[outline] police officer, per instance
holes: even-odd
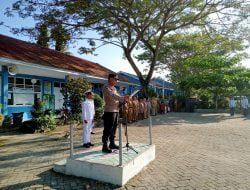
[[[118,92],[115,87],[116,84],[119,79],[117,75],[115,74],[109,74],[108,79],[108,84],[104,85],[103,89],[102,90],[104,98],[105,103],[104,112],[104,118],[103,116],[104,122],[104,127],[102,139],[103,144],[102,151],[106,153],[111,153],[113,148],[114,149],[120,149],[118,148],[120,147],[115,144],[115,139],[116,131],[118,123],[119,103],[123,103],[128,101],[129,100],[129,96],[121,96]],[[108,144],[108,139],[110,142],[109,147]]]

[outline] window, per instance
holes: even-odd
[[[51,87],[51,81],[44,81],[44,94],[51,94],[51,89],[52,85]]]
[[[60,83],[58,82],[54,82],[54,87],[60,87]]]
[[[64,87],[65,84],[63,83],[58,82],[54,82],[54,87],[59,87],[60,88]]]
[[[13,87],[15,87],[14,83],[15,85],[15,78],[13,77],[8,77],[8,90],[9,92],[13,92]]]
[[[41,84],[40,80],[33,80],[30,78],[12,77],[12,76],[8,78],[8,105],[33,105],[35,100],[41,97]]]
[[[16,87],[19,88],[24,88],[24,78],[16,78]]]

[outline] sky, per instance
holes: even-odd
[[[116,72],[121,71],[127,72],[130,73],[135,74],[135,73],[132,68],[129,64],[128,61],[123,58],[123,54],[122,50],[118,47],[111,45],[107,45],[100,48],[95,51],[95,54],[99,54],[97,56],[91,55],[80,54],[78,53],[78,49],[77,47],[81,46],[83,42],[78,42],[77,44],[73,44],[69,46],[69,51],[75,56],[94,62],[103,65],[103,66]],[[16,1],[17,0],[0,0],[0,22],[2,21],[8,25],[8,26],[15,27],[19,27],[30,26],[34,25],[34,23],[32,19],[27,19],[23,20],[17,16],[9,18],[4,15],[5,9],[6,7],[11,6],[12,3]],[[29,37],[21,35],[15,35],[11,33],[9,28],[0,25],[0,34],[1,34],[22,40],[27,41],[32,41]],[[242,66],[244,66],[250,68],[250,59],[247,59],[242,61]],[[142,71],[144,68],[140,65],[139,69]],[[168,73],[166,72],[159,76],[163,77],[163,76]],[[245,51],[250,54],[250,48]]]

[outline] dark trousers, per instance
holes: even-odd
[[[235,110],[234,106],[233,108],[232,106],[230,109],[230,115],[233,116],[234,116]]]
[[[243,115],[246,116],[248,115],[248,108],[243,108]]]
[[[118,113],[116,112],[104,112],[104,117],[103,115],[104,123],[104,127],[102,139],[103,144],[107,144],[108,140],[109,139],[111,143],[114,143],[115,136],[118,123]]]

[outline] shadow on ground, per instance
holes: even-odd
[[[109,190],[119,188],[119,186],[101,182],[99,181],[94,180],[81,177],[69,176],[59,174],[53,171],[52,168],[50,168],[45,171],[44,171],[37,175],[38,178],[35,180],[16,184],[10,185],[0,189],[4,190],[11,189],[40,189],[38,188],[45,189],[73,189],[94,190],[102,189],[103,190]]]
[[[222,121],[227,120],[238,118],[242,118],[242,120],[246,120],[250,118],[246,117],[244,117],[240,115],[236,115],[232,117],[228,114],[223,114],[219,113],[219,114],[214,113],[209,114],[205,113],[195,113],[171,112],[173,113],[169,113],[161,115],[153,116],[152,119],[152,124],[155,125],[173,125],[194,124],[198,124],[202,125],[203,124],[214,123],[218,123]],[[150,120],[146,119],[133,124],[138,127],[143,127],[148,125]]]

